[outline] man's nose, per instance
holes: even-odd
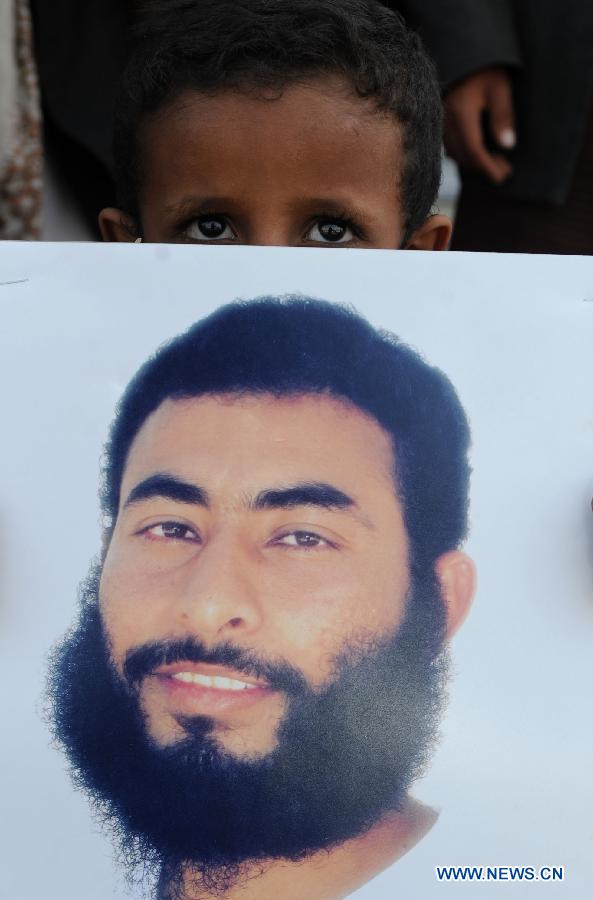
[[[247,635],[258,630],[263,621],[260,591],[253,573],[255,560],[251,559],[248,551],[236,541],[219,537],[208,542],[190,565],[180,604],[180,614],[186,628],[191,628],[198,636],[222,638],[235,633]]]

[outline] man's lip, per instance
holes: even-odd
[[[264,680],[255,678],[239,670],[235,670],[225,666],[218,665],[202,662],[198,663],[192,662],[178,662],[158,667],[152,674],[161,677],[167,677],[171,678],[182,673],[198,674],[209,677],[214,677],[230,679],[248,684],[261,689],[269,689],[268,683]]]

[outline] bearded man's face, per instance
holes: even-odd
[[[389,435],[362,411],[330,397],[210,396],[164,402],[146,421],[131,446],[124,474],[119,511],[103,565],[86,584],[79,627],[56,652],[52,678],[55,730],[68,752],[79,780],[117,829],[125,847],[142,860],[172,867],[189,862],[205,875],[252,860],[281,857],[294,859],[360,834],[402,803],[408,786],[421,769],[435,734],[444,681],[444,610],[436,577],[410,579],[408,541],[394,479],[394,453]]]

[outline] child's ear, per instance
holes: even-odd
[[[452,227],[451,221],[447,216],[439,214],[429,216],[424,223],[412,235],[406,244],[403,249],[416,250],[446,250],[451,239]]]
[[[98,221],[101,234],[103,241],[108,242],[134,242],[138,237],[138,228],[135,221],[132,216],[116,208],[105,208],[99,214]]]

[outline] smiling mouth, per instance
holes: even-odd
[[[237,691],[250,690],[257,690],[258,685],[233,678],[218,676],[211,676],[195,672],[182,671],[169,676],[171,679],[185,683],[199,685],[205,688],[223,690]]]
[[[242,709],[271,696],[274,692],[270,685],[264,680],[256,678],[229,667],[207,663],[179,662],[158,667],[152,675],[165,690],[174,706],[188,714],[215,713]]]
[[[234,669],[210,663],[176,662],[155,669],[154,676],[170,686],[183,690],[202,692],[244,694],[250,693],[255,694],[269,693],[271,689],[269,684],[262,679],[252,677]]]

